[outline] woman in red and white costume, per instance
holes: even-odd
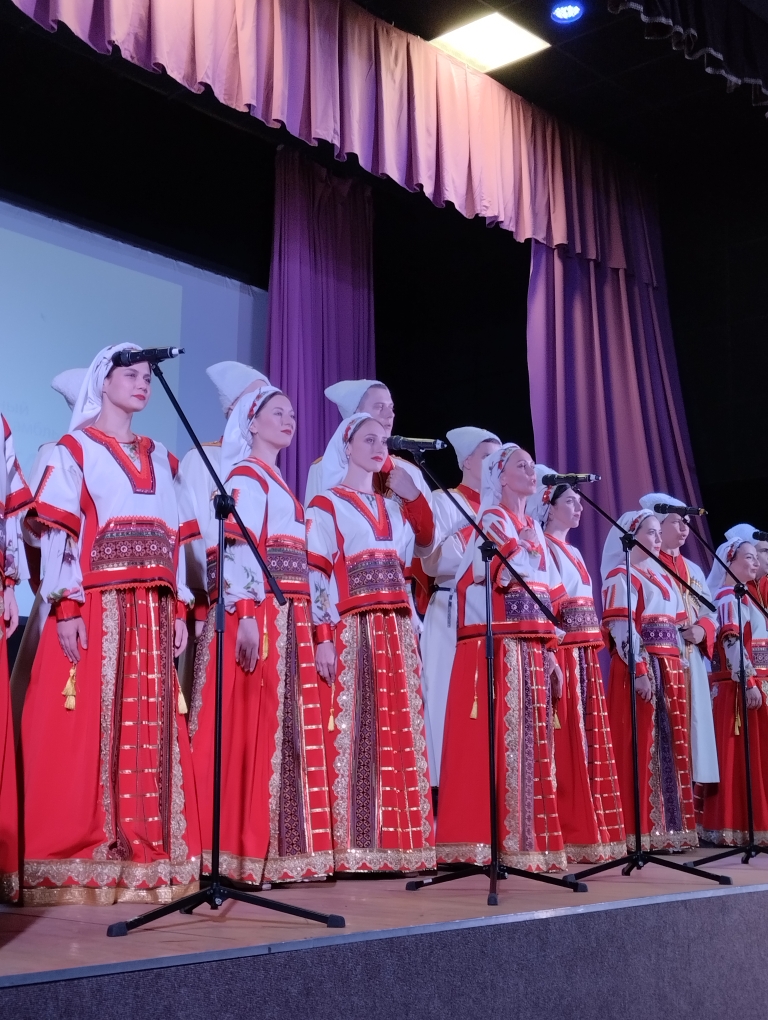
[[[627,616],[627,589],[621,533],[613,527],[606,538],[602,561],[603,589],[603,625],[611,655],[608,695],[608,708],[629,849],[635,850],[635,809],[630,696],[636,697],[638,735],[641,835],[642,849],[680,849],[697,846],[690,769],[687,686],[681,658],[682,639],[679,631],[689,623],[677,584],[637,545],[630,551],[632,626],[629,634]],[[661,548],[661,525],[652,512],[644,509],[625,512],[618,522],[657,556]],[[630,639],[635,653],[636,673],[634,693],[630,693],[627,659]]]
[[[712,657],[717,629],[717,616],[686,589],[678,585],[687,616],[687,623],[680,631],[683,642],[683,665],[688,681],[688,703],[693,784],[719,781],[719,771],[707,664]],[[661,524],[662,549],[658,556],[666,566],[712,602],[713,598],[702,570],[697,564],[683,556],[681,550],[687,539],[690,531],[687,521],[677,513],[661,514],[654,511]],[[680,505],[682,501],[663,493],[651,493],[641,498],[640,506],[653,511],[656,504]]]
[[[336,871],[386,871],[409,872],[435,867],[433,823],[420,680],[420,667],[408,582],[415,537],[424,538],[424,520],[431,528],[431,511],[413,482],[403,505],[374,491],[373,477],[387,456],[385,429],[369,414],[356,414],[342,422],[327,448],[322,464],[323,491],[311,501],[308,511],[308,550],[317,646],[317,670],[328,684],[323,693]]]
[[[104,348],[91,363],[74,409],[69,431],[58,443],[38,488],[35,507],[42,534],[42,593],[53,609],[44,627],[21,720],[25,794],[24,902],[35,906],[62,903],[167,902],[194,889],[200,873],[200,840],[194,782],[186,726],[179,711],[179,687],[173,660],[186,645],[185,615],[192,598],[179,571],[180,522],[173,477],[177,462],[162,445],[132,431],[132,415],[146,406],[152,381],[148,364],[113,368],[113,353],[138,346],[125,344]]]
[[[627,850],[619,787],[598,651],[603,647],[600,625],[595,609],[592,582],[581,552],[567,540],[569,532],[580,525],[582,510],[581,497],[567,485],[545,486],[540,480],[552,470],[537,464],[536,471],[539,487],[528,503],[529,514],[542,524],[548,548],[565,589],[565,595],[557,604],[557,617],[564,636],[556,654],[563,673],[563,695],[556,705],[554,736],[558,810],[568,860],[574,862],[600,862],[622,857]]]
[[[7,640],[18,628],[19,616],[14,589],[18,582],[27,578],[28,574],[21,532],[21,514],[32,503],[32,495],[25,482],[15,454],[12,433],[4,416],[0,415],[0,902],[16,902],[19,897],[19,844],[16,763],[9,680]]]
[[[429,601],[425,613],[420,645],[423,662],[422,682],[429,762],[433,787],[438,787],[442,750],[444,722],[451,673],[456,646],[456,604],[455,575],[467,545],[475,534],[461,513],[443,492],[437,491],[431,496],[436,529],[432,545],[426,548],[417,547],[425,573],[431,581]],[[476,518],[480,504],[480,478],[483,459],[501,445],[497,436],[486,430],[474,427],[463,427],[449,431],[446,436],[454,448],[462,475],[462,483],[450,492],[472,517]]]
[[[553,740],[553,702],[562,694],[562,674],[554,654],[559,639],[554,626],[498,558],[491,563],[492,602],[496,682],[497,804],[501,863],[535,872],[566,868],[566,856],[557,807]],[[444,737],[437,836],[439,862],[486,864],[490,861],[490,824],[488,758],[488,714],[485,645],[486,614],[485,573],[479,538],[468,547],[457,572],[458,614],[457,646],[449,692]],[[506,444],[483,460],[479,524],[545,605],[556,606],[564,592],[540,525],[526,514],[526,502],[536,489],[535,467],[530,455],[515,444]]]
[[[239,398],[227,422],[221,452],[221,472],[245,524],[288,600],[280,607],[265,583],[263,574],[234,520],[226,521],[224,691],[221,839],[221,869],[232,879],[253,883],[294,881],[329,874],[333,869],[327,777],[318,677],[314,662],[304,509],[282,479],[277,464],[278,453],[289,446],[295,434],[295,416],[289,399],[277,388],[265,385]],[[216,649],[213,607],[196,657],[190,728],[203,838],[204,869],[209,869],[212,830]],[[208,536],[209,548],[217,542],[216,523]]]
[[[748,841],[744,736],[740,682],[741,645],[738,621],[738,607],[732,579],[716,560],[707,579],[717,607],[718,630],[710,677],[714,723],[718,751],[720,782],[697,786],[701,808],[697,821],[700,838],[717,845],[737,845]],[[744,662],[747,679],[747,705],[748,709],[754,832],[756,843],[768,846],[768,771],[765,764],[768,751],[768,630],[765,617],[748,596],[741,598]],[[759,563],[753,542],[735,536],[720,546],[717,552],[741,582],[754,592]]]

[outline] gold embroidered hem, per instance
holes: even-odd
[[[89,859],[27,860],[24,864],[22,897],[25,905],[55,903],[171,902],[183,893],[176,890],[191,888],[199,879],[201,861],[199,856],[176,863],[166,860],[144,863],[125,861],[101,861]]]
[[[697,824],[697,830],[699,839],[718,846],[739,846],[749,842],[749,834],[745,831],[728,829],[722,830],[708,830]],[[755,830],[754,835],[754,842],[762,846],[768,846],[768,832]]]
[[[245,857],[225,851],[221,851],[219,861],[220,873],[233,880],[259,885],[263,881],[264,860],[259,858]],[[211,873],[211,850],[203,850],[202,859],[202,872],[205,876]]]
[[[684,830],[686,831],[664,833],[656,832],[649,834],[641,834],[642,850],[683,849],[693,849],[698,847],[698,838],[695,830]],[[627,848],[631,853],[635,848],[635,834],[627,833]]]
[[[199,890],[199,882],[196,880],[185,885],[178,884],[161,886],[150,889],[131,888],[120,886],[97,888],[77,886],[24,888],[23,893],[23,903],[24,907],[37,906],[75,905],[109,906],[118,903],[141,903],[162,905],[173,902]]]
[[[623,841],[618,841],[603,844],[585,845],[566,844],[565,851],[569,863],[600,863],[618,859],[626,855],[628,845]]]
[[[220,855],[220,870],[222,874],[233,880],[259,885],[263,882],[285,882],[300,881],[312,878],[323,878],[332,874],[334,869],[333,852],[329,850],[310,854],[303,854],[266,860],[243,857],[227,852],[222,851]],[[205,850],[203,854],[203,874],[210,874],[211,866],[211,851]]]
[[[18,902],[19,896],[19,876],[17,872],[7,873],[9,872],[0,872],[0,903],[13,903]]]
[[[499,862],[507,867],[530,871],[567,871],[567,863],[564,851],[543,852],[539,851],[509,853],[500,848]],[[452,844],[437,844],[437,858],[440,864],[466,863],[481,866],[490,864],[490,845],[481,843],[456,843]]]
[[[379,849],[363,849],[353,848],[335,851],[334,858],[336,871],[358,871],[362,872],[375,871],[386,871],[409,872],[432,870],[436,868],[436,854],[433,848],[426,847],[407,851]]]

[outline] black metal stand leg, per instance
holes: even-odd
[[[533,872],[501,865],[497,873],[497,878],[504,879],[511,875],[570,889],[574,892],[585,892],[589,889],[586,884],[578,880],[577,876],[570,875],[558,876],[546,873]],[[466,868],[459,869],[432,877],[409,881],[406,886],[407,890],[414,891],[424,887],[438,885],[462,879],[476,875],[484,875],[491,878],[492,874],[490,866],[470,866]],[[496,891],[496,887],[492,886],[489,892],[488,905],[498,905],[498,899],[491,903],[491,897]]]

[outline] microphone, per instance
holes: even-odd
[[[112,364],[117,367],[126,367],[147,362],[151,364],[156,364],[162,361],[175,358],[184,353],[185,348],[152,348],[140,350],[123,349],[112,355]]]
[[[401,436],[391,436],[387,438],[387,447],[390,452],[402,451],[414,453],[420,453],[426,451],[434,451],[444,449],[447,445],[444,441],[437,439],[410,438]]]
[[[654,505],[654,512],[665,515],[675,513],[679,514],[681,517],[692,516],[703,516],[708,514],[704,508],[669,504],[665,504],[659,503]]]
[[[542,483],[547,486],[555,486],[562,485],[571,486],[579,484],[590,483],[601,480],[601,476],[595,474],[583,473],[559,474],[553,473],[551,474],[546,474],[542,476]]]

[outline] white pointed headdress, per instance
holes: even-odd
[[[625,560],[625,555],[622,543],[622,532],[613,526],[608,534],[604,546],[601,564],[601,574],[604,582],[610,572],[618,566],[623,565]],[[627,511],[618,518],[618,523],[631,534],[635,535],[646,518],[658,516],[650,510],[642,508],[640,509]]]
[[[102,408],[104,382],[113,366],[112,357],[116,352],[124,350],[141,350],[137,344],[129,343],[123,343],[103,348],[96,356],[85,373],[72,412],[69,428],[70,432],[83,428],[93,423],[98,416]]]
[[[382,386],[383,384],[376,380],[360,379],[362,380],[343,380],[329,386],[324,391],[326,397],[338,407],[343,419],[347,419],[355,414],[367,390],[372,386]]]
[[[366,412],[359,412],[343,419],[327,446],[321,462],[321,491],[328,490],[341,483],[346,475],[349,466],[349,462],[344,448],[363,421],[373,417]]]
[[[737,538],[751,543],[755,541],[754,535],[757,530],[752,525],[745,523],[740,523],[728,529],[725,533],[725,538],[728,543]]]
[[[224,415],[229,415],[238,399],[252,384],[260,382],[268,386],[271,384],[265,375],[252,367],[236,361],[224,361],[212,365],[207,368],[206,373],[213,383],[217,391]]]
[[[730,567],[732,562],[741,546],[747,543],[752,543],[753,539],[750,532],[750,537],[733,536],[729,538],[716,549],[717,556]],[[710,592],[716,597],[718,592],[726,585],[733,583],[722,564],[716,558],[707,579],[707,584]],[[737,529],[729,529],[733,531]]]
[[[446,434],[448,440],[454,448],[459,466],[462,469],[465,461],[477,448],[483,442],[489,441],[502,442],[496,435],[482,428],[468,426],[449,430]]]
[[[526,512],[544,527],[548,518],[551,506],[551,498],[557,486],[544,485],[542,479],[544,475],[554,473],[552,469],[542,464],[536,464],[535,468],[537,483],[537,491],[527,499]]]
[[[73,409],[81,388],[84,379],[88,370],[84,368],[71,368],[63,371],[54,377],[51,383],[53,389],[64,397],[71,411]]]
[[[661,523],[669,514],[657,513],[654,509],[656,504],[678,505],[682,507],[686,505],[676,498],[664,493],[650,493],[643,496],[639,501],[641,507],[650,511],[658,518]]]

